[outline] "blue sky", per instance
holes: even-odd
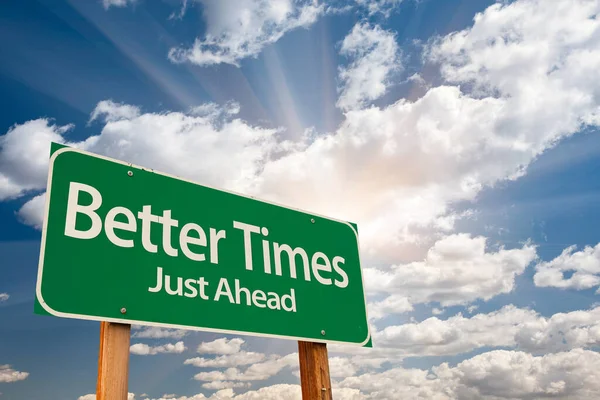
[[[34,315],[33,310],[49,145],[55,141],[195,180],[358,223],[374,348],[357,350],[338,346],[330,347],[334,395],[336,399],[454,398],[598,398],[598,372],[600,258],[598,201],[600,197],[600,78],[598,0],[557,0],[553,9],[541,1],[394,0],[313,2],[309,1],[95,0],[0,2],[0,222],[0,399],[91,399],[95,390],[99,323]],[[133,330],[129,390],[135,398],[213,399],[300,398],[295,360],[296,342],[252,337],[139,328]],[[183,351],[164,346],[182,341]]]

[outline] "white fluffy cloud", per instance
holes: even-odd
[[[10,365],[4,364],[6,365],[0,365],[0,382],[6,382],[4,383],[13,382],[24,380],[29,376],[29,372],[23,372],[12,369]]]
[[[455,234],[440,239],[429,250],[424,260],[395,266],[388,270],[369,268],[365,270],[365,278],[368,291],[391,293],[389,300],[373,304],[375,317],[381,316],[382,312],[403,312],[409,310],[409,304],[439,302],[444,306],[463,304],[479,299],[487,300],[501,293],[508,293],[514,289],[516,276],[523,273],[525,269],[536,257],[535,246],[529,245],[509,250],[502,248],[496,251],[486,251],[486,239],[482,237],[472,237],[466,234]]]
[[[0,302],[2,302],[7,301],[10,297],[11,296],[7,293],[0,293]]]
[[[221,338],[215,340],[211,342],[203,342],[197,347],[197,352],[201,354],[211,354],[228,355],[235,354],[240,352],[241,346],[246,342],[240,338],[226,339],[228,338]]]
[[[464,353],[482,347],[516,346],[515,337],[524,324],[528,322],[537,321],[537,316],[534,311],[517,308],[513,306],[506,306],[500,310],[487,314],[480,314],[468,319],[459,314],[442,321],[434,316],[419,323],[409,323],[397,326],[389,326],[375,334],[373,341],[378,346],[400,349],[399,353],[408,356],[429,356],[450,355]]]
[[[155,346],[150,346],[146,344],[140,343],[134,344],[130,346],[130,353],[137,355],[155,355],[161,353],[182,353],[187,349],[182,341],[173,344],[169,343],[163,345]]]
[[[285,368],[297,368],[298,362],[298,353],[293,353],[285,356],[280,356],[274,355],[270,356],[268,360],[258,363],[254,363],[243,371],[237,368],[229,368],[223,371],[217,371],[201,372],[195,375],[194,379],[201,381],[258,381],[265,380],[277,374]]]
[[[107,10],[111,7],[125,7],[131,4],[133,4],[138,0],[102,0],[103,7]]]
[[[224,63],[239,65],[240,60],[258,55],[265,46],[275,43],[287,32],[300,27],[307,27],[314,23],[323,11],[323,7],[313,0],[301,0],[297,1],[289,0],[222,0],[218,1],[198,0],[203,5],[203,14],[207,25],[205,37],[201,39],[197,38],[191,47],[172,48],[169,53],[169,58],[174,62],[189,62],[199,65],[207,65]]]
[[[569,352],[550,354],[538,357],[522,352],[498,350],[475,356],[452,367],[445,363],[435,367],[430,371],[415,369],[394,368],[380,373],[370,373],[344,379],[339,383],[340,387],[360,389],[367,399],[389,400],[396,399],[479,399],[534,399],[551,397],[561,399],[596,399],[600,394],[599,374],[600,354],[588,350],[575,349]]]
[[[231,389],[236,388],[240,388],[249,387],[250,383],[239,382],[225,381],[214,381],[202,384],[202,387],[206,389],[213,390]]]
[[[36,119],[23,124],[11,127],[6,134],[0,137],[0,200],[4,200],[18,197],[31,190],[38,190],[45,187],[47,179],[48,160],[50,155],[50,142],[64,143],[63,135],[74,126],[70,125],[59,126],[51,124],[50,119]]]
[[[468,352],[484,347],[510,347],[536,354],[569,350],[577,348],[593,348],[600,344],[600,307],[588,310],[582,310],[565,313],[558,313],[548,318],[541,316],[532,310],[518,308],[510,305],[489,314],[479,314],[467,319],[461,314],[442,320],[432,317],[418,323],[409,323],[397,326],[389,326],[374,334],[374,344],[386,348],[397,357],[454,355]]]
[[[391,72],[400,68],[398,57],[399,50],[393,33],[382,29],[378,26],[371,26],[366,23],[357,23],[352,30],[344,39],[340,50],[341,54],[350,57],[351,61],[347,67],[340,67],[339,76],[342,83],[341,92],[336,105],[343,110],[359,108],[380,97],[386,92]]]
[[[148,326],[144,327],[140,326],[133,326],[134,331],[132,335],[133,338],[139,338],[160,339],[165,338],[180,339],[187,335],[190,332],[185,330],[172,329],[168,329],[156,327]]]
[[[232,367],[257,363],[263,361],[266,356],[262,353],[241,351],[234,354],[227,354],[211,359],[198,357],[185,360],[184,364],[189,364],[198,367],[213,367],[215,368]]]
[[[592,288],[600,285],[600,243],[593,247],[587,246],[580,251],[575,251],[577,246],[571,246],[565,249],[559,256],[548,262],[542,262],[536,266],[536,271],[534,278],[535,285],[541,287],[555,287],[563,289],[572,289],[579,290]],[[571,276],[566,279],[565,272],[572,272]]]
[[[138,107],[125,104],[116,103],[111,100],[105,100],[99,102],[90,117],[89,123],[101,117],[103,117],[104,122],[112,122],[124,119],[132,119],[138,117],[140,114],[140,110]]]
[[[36,196],[35,196],[22,206],[19,210],[17,214],[18,217],[22,223],[29,225],[41,231],[45,213],[46,199],[46,194],[45,192]]]
[[[172,400],[279,400],[283,399],[290,400],[301,400],[301,391],[299,385],[285,384],[277,384],[250,391],[240,394],[236,394],[233,390],[229,388],[218,391],[209,397],[199,394],[189,397],[187,396],[173,397]],[[336,400],[362,400],[366,398],[363,395],[359,394],[358,390],[346,388],[333,388],[333,395]],[[154,400],[168,400],[164,396],[159,399],[151,399]]]
[[[96,394],[88,394],[86,395],[80,396],[79,395],[78,400],[96,400]],[[127,400],[135,400],[135,394],[133,393],[128,393]]]

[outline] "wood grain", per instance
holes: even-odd
[[[302,396],[302,400],[332,400],[332,396],[330,376],[328,360],[328,354],[326,344],[300,341],[298,343],[299,353],[300,369]]]
[[[127,324],[120,324],[105,322],[101,322],[100,331],[100,343],[98,365],[98,376],[96,392],[96,400],[127,400],[128,390],[128,378],[130,333],[131,325]]]

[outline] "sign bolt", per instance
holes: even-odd
[[[128,176],[132,177],[133,175],[133,170],[132,172],[131,170],[127,172]]]
[[[325,336],[326,334],[325,330],[321,330],[321,335]]]
[[[125,314],[127,312],[126,308],[122,307],[124,308],[121,308],[120,312],[123,314]]]
[[[311,218],[311,223],[315,223],[315,219],[313,218]]]

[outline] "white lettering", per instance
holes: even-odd
[[[142,207],[142,211],[138,213],[138,217],[142,222],[142,244],[145,250],[152,253],[157,253],[157,246],[151,242],[151,222],[159,222],[159,217],[151,213],[151,205],[146,205]]]
[[[134,214],[129,209],[122,207],[114,207],[107,213],[104,226],[106,235],[112,243],[118,246],[128,248],[134,247],[134,241],[131,239],[126,240],[118,237],[113,230],[117,229],[132,232],[137,232],[137,226]],[[116,221],[115,217],[120,214],[125,215],[127,219],[127,223]]]
[[[244,234],[245,265],[246,270],[253,270],[252,259],[251,234],[260,232],[259,226],[256,226],[236,221],[233,221],[233,226],[234,228],[243,230]]]
[[[201,246],[206,246],[207,242],[206,239],[206,235],[203,229],[198,225],[193,223],[189,223],[184,225],[180,233],[180,245],[181,249],[185,256],[192,260],[197,261],[204,261],[206,257],[204,254],[198,254],[191,251],[188,246],[189,244],[193,244]],[[197,238],[188,236],[188,233],[193,230],[200,236]]]
[[[344,288],[348,286],[348,277],[345,271],[339,267],[339,264],[344,264],[345,260],[345,259],[339,256],[335,256],[333,260],[333,267],[336,272],[337,273],[342,277],[342,281],[335,281],[335,285],[341,288]]]
[[[218,243],[220,239],[226,239],[226,230],[221,230],[217,231],[216,229],[212,228],[210,230],[210,262],[214,264],[218,264]]]
[[[283,295],[281,299],[282,306],[285,311],[297,312],[296,311],[295,290],[291,288],[291,292],[290,295]],[[286,300],[290,299],[290,305],[286,307]]]
[[[198,282],[194,279],[186,279],[185,282],[185,288],[191,292],[188,293],[184,293],[184,296],[191,298],[196,297],[198,293],[197,289],[193,286],[191,285]]]
[[[287,244],[280,245],[274,242],[275,273],[280,276],[282,275],[281,258],[281,254],[284,250],[288,254],[290,269],[290,277],[296,279],[296,264],[295,259],[297,255],[300,255],[302,259],[304,267],[304,276],[306,281],[311,281],[310,272],[310,268],[307,254],[305,250],[300,247],[293,249]]]
[[[148,289],[149,292],[159,292],[162,288],[162,269],[163,268],[159,267],[157,269],[157,282],[156,287]]]
[[[71,182],[69,188],[65,226],[65,230],[64,235],[80,239],[91,239],[96,237],[102,231],[102,222],[100,217],[94,212],[102,205],[102,196],[98,190],[91,186],[75,182]],[[88,230],[84,231],[76,229],[76,221],[78,213],[85,214],[91,219],[92,225]],[[82,190],[92,196],[92,201],[90,205],[85,206],[78,204],[79,194]]]
[[[178,250],[172,247],[171,242],[171,227],[178,227],[178,220],[171,219],[171,210],[164,210],[162,217],[159,217],[158,220],[163,226],[163,248],[166,254],[175,258],[178,254]]]
[[[218,285],[216,294],[215,295],[214,301],[219,301],[220,296],[223,295],[227,296],[230,302],[231,303],[235,303],[229,284],[226,278],[221,278]]]
[[[331,265],[329,260],[325,254],[321,252],[316,252],[312,257],[312,270],[315,277],[319,283],[326,285],[331,285],[333,281],[329,278],[324,278],[320,275],[319,271],[323,271],[332,272]],[[323,260],[325,264],[320,264],[318,260]]]

